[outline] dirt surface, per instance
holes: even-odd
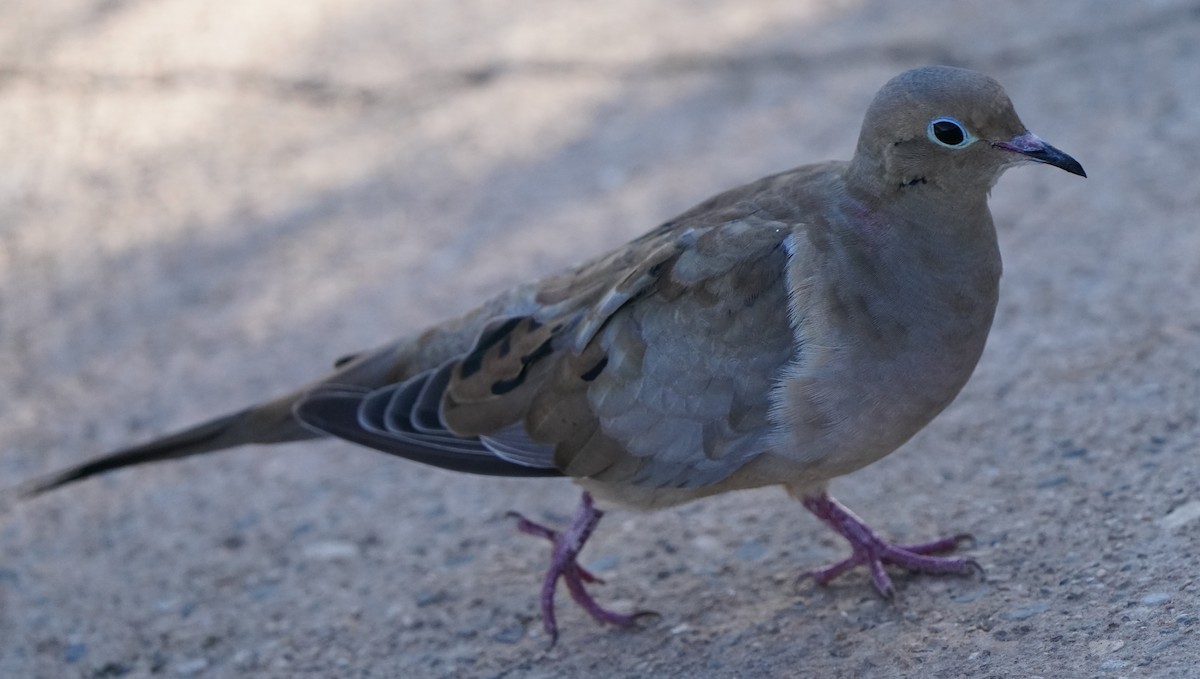
[[[608,581],[596,594],[617,609],[660,612],[639,631],[602,628],[561,597],[562,641],[548,651],[536,608],[546,546],[514,531],[507,509],[554,521],[571,513],[578,493],[568,481],[501,480],[455,475],[333,442],[251,449],[113,474],[0,511],[0,676],[9,677],[1200,677],[1200,294],[1200,2],[801,1],[707,2],[436,0],[215,3],[195,0],[12,0],[0,28],[0,488],[278,393],[320,374],[339,355],[418,330],[501,289],[621,243],[721,189],[805,162],[850,156],[867,101],[897,71],[931,62],[985,70],[1006,85],[1028,127],[1083,162],[1089,180],[1041,167],[1011,171],[992,195],[1007,268],[994,332],[976,375],[952,408],[897,454],[832,486],[836,495],[889,536],[912,541],[969,530],[987,581],[897,575],[898,599],[881,602],[860,571],[825,589],[793,584],[799,573],[843,556],[845,545],[777,489],[734,494],[651,515],[610,513],[583,558]]]

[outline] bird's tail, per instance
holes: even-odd
[[[292,415],[292,406],[299,396],[298,392],[264,404],[211,420],[171,435],[139,445],[115,451],[75,466],[29,482],[17,489],[17,494],[22,497],[37,495],[106,471],[139,464],[168,460],[217,451],[246,444],[268,444],[317,438],[319,435],[303,427]]]

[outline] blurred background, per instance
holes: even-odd
[[[1193,574],[1200,540],[1200,232],[1200,3],[1190,0],[1063,2],[709,1],[381,0],[215,3],[192,0],[10,0],[0,31],[0,488],[281,392],[321,374],[334,359],[466,310],[495,292],[622,243],[718,191],[795,165],[851,155],[865,106],[885,80],[911,66],[940,62],[985,71],[1005,84],[1027,126],[1086,166],[1087,181],[1041,167],[1009,172],[992,195],[1006,266],[1000,313],[983,363],[957,403],[901,452],[834,485],[835,493],[886,534],[913,541],[968,530],[987,581],[900,577],[897,603],[879,601],[860,572],[825,590],[792,583],[799,573],[841,556],[845,546],[776,489],[723,497],[652,515],[609,515],[584,557],[608,582],[596,595],[614,608],[658,610],[663,616],[637,631],[602,629],[561,597],[562,641],[547,653],[536,606],[546,546],[513,531],[506,509],[562,520],[577,500],[570,483],[461,477],[333,442],[254,449],[117,473],[0,510],[0,675],[15,677],[200,676],[576,676],[1194,676],[1200,601]]]

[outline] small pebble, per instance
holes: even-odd
[[[1003,615],[1007,620],[1024,620],[1035,616],[1045,612],[1050,609],[1050,604],[1045,602],[1038,602],[1009,611]]]
[[[240,517],[235,521],[234,526],[237,529],[246,529],[257,525],[260,520],[258,515],[254,513],[250,513]]]
[[[598,557],[585,565],[586,568],[593,573],[611,571],[615,569],[618,564],[618,560],[617,556],[611,554]]]
[[[415,599],[415,602],[418,607],[424,607],[440,603],[446,600],[448,595],[443,591],[431,591],[427,590],[418,594]]]
[[[268,583],[247,587],[245,591],[246,596],[252,601],[259,602],[274,598],[278,593],[278,585]]]
[[[525,630],[521,627],[514,626],[502,630],[493,636],[492,639],[497,642],[507,644],[514,644],[520,641],[525,635]]]
[[[78,661],[86,655],[87,651],[87,645],[83,643],[74,643],[69,645],[64,649],[63,658],[67,663],[73,663]]]
[[[1176,507],[1166,515],[1159,519],[1159,523],[1165,528],[1170,529],[1178,528],[1198,519],[1200,519],[1200,501],[1192,501]]]
[[[230,663],[233,667],[244,670],[256,664],[255,654],[248,649],[240,649],[230,659]]]
[[[1088,647],[1091,652],[1100,655],[1112,653],[1124,647],[1126,643],[1122,640],[1116,639],[1105,639],[1089,642]]]
[[[1153,605],[1164,603],[1170,600],[1170,595],[1166,593],[1152,593],[1144,596],[1141,600],[1142,604]]]
[[[356,544],[344,541],[321,541],[305,545],[302,550],[303,558],[320,561],[328,561],[350,559],[357,557],[360,551]]]
[[[763,558],[767,551],[767,547],[763,544],[758,542],[745,542],[738,546],[734,551],[734,555],[739,559],[746,561],[757,561]]]
[[[174,669],[175,673],[180,676],[193,676],[203,671],[208,668],[209,664],[208,660],[204,658],[197,658],[182,662],[176,665]]]
[[[990,592],[989,588],[984,587],[978,587],[953,595],[950,599],[957,603],[968,603],[973,602],[985,596]]]

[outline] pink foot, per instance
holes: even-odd
[[[515,512],[508,513],[518,520],[518,529],[528,534],[542,537],[552,542],[552,555],[550,568],[546,572],[540,598],[544,630],[550,636],[552,646],[558,639],[554,602],[557,583],[560,578],[565,582],[572,599],[594,618],[600,622],[622,626],[629,626],[642,616],[654,614],[646,611],[627,615],[608,610],[599,605],[585,589],[584,583],[594,583],[603,584],[603,581],[578,564],[577,557],[603,515],[602,511],[595,508],[590,494],[585,492],[582,496],[581,503],[565,532],[561,533],[534,522]]]
[[[849,542],[852,548],[852,556],[833,565],[805,574],[819,584],[824,585],[855,566],[866,565],[875,588],[886,598],[891,598],[896,592],[883,564],[891,564],[916,572],[935,574],[960,574],[982,573],[982,568],[974,560],[956,557],[940,557],[928,555],[954,550],[961,542],[971,540],[969,535],[962,534],[927,543],[911,545],[895,545],[878,536],[858,517],[827,494],[807,496],[801,501],[806,508]]]

